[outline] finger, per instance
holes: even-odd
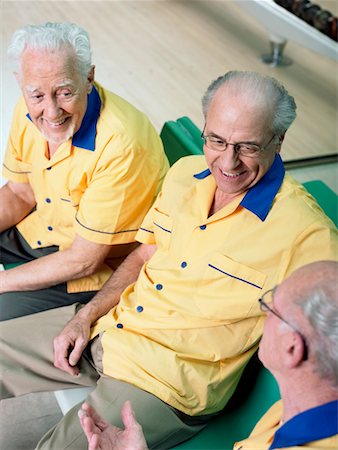
[[[74,376],[74,375],[78,375],[79,371],[77,367],[73,367],[69,364],[68,357],[68,353],[70,346],[70,344],[66,342],[65,341],[61,342],[58,340],[54,340],[54,366]]]
[[[97,434],[93,434],[90,439],[89,442],[88,450],[100,450],[100,442],[99,435]]]
[[[70,366],[76,366],[87,344],[86,340],[82,338],[78,338],[77,340],[76,338],[75,344],[73,349],[70,353],[68,359]]]
[[[124,426],[127,428],[138,426],[140,426],[136,419],[135,414],[131,403],[128,399],[122,407],[121,411],[121,415]]]

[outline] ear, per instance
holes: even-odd
[[[285,347],[284,359],[285,366],[289,369],[294,368],[301,364],[304,360],[305,351],[304,342],[300,335],[295,331],[293,331],[289,333],[288,332],[284,343]]]
[[[276,154],[279,154],[280,153],[282,144],[284,140],[285,134],[284,132],[278,139],[279,139],[278,144],[277,142]]]
[[[92,65],[88,73],[87,80],[87,92],[89,95],[92,89],[93,84],[95,76],[95,65]]]
[[[16,80],[20,87],[21,87],[21,80],[20,76],[18,72],[13,72],[13,74]]]

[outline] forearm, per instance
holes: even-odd
[[[59,251],[37,259],[0,273],[0,292],[27,291],[31,291],[50,287],[63,282],[80,278],[90,274],[87,267],[82,263],[73,258],[69,251]]]
[[[5,230],[15,225],[21,221],[33,208],[35,204],[35,201],[32,195],[27,196],[27,198],[23,198],[18,195],[10,188],[10,184],[7,184],[0,188],[0,232]],[[30,187],[27,187],[27,191],[30,191]]]
[[[119,302],[120,296],[126,287],[135,282],[137,279],[144,262],[148,260],[156,250],[156,246],[141,245],[128,256],[112,275],[110,278],[92,300],[81,309],[78,314],[79,317],[87,318],[91,324],[104,315]]]

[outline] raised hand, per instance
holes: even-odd
[[[94,408],[87,403],[84,403],[79,411],[79,417],[81,425],[88,441],[88,450],[147,450],[147,445],[143,434],[141,425],[136,421],[130,401],[126,401],[121,410],[121,416],[125,429],[123,430],[107,422],[98,414]]]

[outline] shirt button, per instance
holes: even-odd
[[[206,225],[201,225],[200,228],[201,230],[205,230],[206,229]]]
[[[52,226],[48,226],[48,230],[51,231],[53,230],[53,227]]]
[[[181,267],[184,268],[187,266],[187,262],[183,261],[181,264]]]
[[[45,200],[47,203],[51,203],[51,199],[50,198],[46,198]]]
[[[41,246],[42,244],[42,243],[39,239],[37,242],[37,245]]]
[[[136,310],[138,311],[136,312],[142,312],[144,308],[141,306],[137,306]]]
[[[123,327],[123,324],[121,323],[117,323],[116,327],[120,329],[124,328]]]
[[[162,290],[163,286],[162,284],[156,284],[156,289],[158,290]]]

